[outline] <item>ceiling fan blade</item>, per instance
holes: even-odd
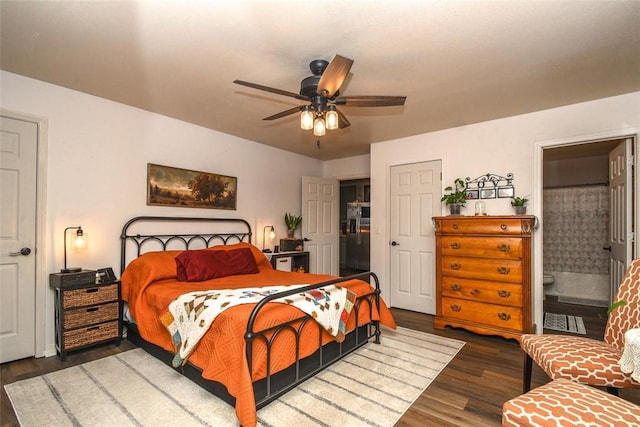
[[[396,106],[400,106],[404,105],[407,96],[340,96],[335,99],[335,105],[342,105],[354,107],[373,107]]]
[[[347,76],[353,63],[353,60],[337,55],[336,55],[324,71],[317,86],[317,93],[327,98],[331,98],[340,88]]]
[[[338,125],[339,123],[339,128],[342,129],[350,126],[351,124],[347,118],[340,110],[336,109],[337,114],[338,113],[339,118]]]
[[[277,119],[296,113],[300,111],[305,107],[303,106],[299,106],[281,112],[265,118],[262,120],[273,120]]]
[[[302,100],[308,100],[308,98],[299,94],[291,92],[284,90],[273,88],[249,82],[238,80],[234,80],[233,83],[260,90],[261,90],[277,94],[291,97]]]

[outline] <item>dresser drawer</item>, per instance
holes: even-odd
[[[91,344],[107,340],[119,338],[119,323],[118,319],[113,321],[109,322],[64,332],[63,335],[64,347],[68,350],[73,348]]]
[[[523,276],[522,271],[522,262],[514,260],[506,260],[484,259],[465,257],[443,256],[441,260],[441,273],[443,277],[446,276],[471,279],[476,279],[492,281],[518,283],[522,283]]]
[[[529,220],[523,220],[520,218],[510,218],[506,217],[481,219],[476,217],[463,217],[455,219],[440,220],[440,232],[443,234],[481,234],[504,235],[514,235],[529,234],[531,229]]]
[[[118,299],[118,283],[114,283],[113,285],[101,286],[71,290],[64,290],[64,296],[63,309],[74,307],[86,306],[119,300]]]
[[[442,297],[442,315],[449,317],[507,329],[519,330],[523,330],[523,325],[522,310],[518,308],[491,304],[461,299]]]
[[[441,247],[442,255],[471,257],[486,258],[509,259],[522,259],[523,248],[522,243],[522,239],[517,237],[476,237],[454,236],[443,236],[441,239]]]
[[[518,284],[495,282],[491,282],[480,280],[473,280],[444,276],[441,281],[442,285],[442,296],[465,299],[511,306],[518,307],[522,307],[522,286]]]
[[[64,329],[70,329],[94,324],[116,319],[119,317],[119,302],[113,302],[111,303],[104,304],[83,308],[67,310],[64,315]]]

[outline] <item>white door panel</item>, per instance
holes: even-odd
[[[1,116],[0,133],[0,363],[35,355],[35,265],[36,173],[38,124]]]
[[[390,176],[390,288],[390,306],[431,314],[435,314],[435,238],[431,218],[439,214],[441,186],[441,161],[432,161],[391,167]]]
[[[337,179],[326,179],[315,177],[302,177],[302,233],[305,248],[310,254],[310,273],[339,275],[339,258],[338,254],[339,244],[339,184]]]
[[[610,300],[612,301],[624,276],[626,268],[631,261],[633,239],[632,232],[633,228],[632,223],[633,218],[631,210],[633,205],[632,194],[632,138],[627,138],[609,153],[609,177],[610,199],[610,245],[611,249],[610,266]]]

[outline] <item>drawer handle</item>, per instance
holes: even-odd
[[[511,294],[510,291],[506,290],[498,290],[497,292],[499,296],[499,297],[504,298],[509,298]]]
[[[510,274],[510,268],[504,267],[498,267],[497,270],[499,274],[507,275]]]
[[[461,247],[460,243],[454,242],[450,244],[451,249],[460,249]]]
[[[461,265],[457,263],[452,263],[450,266],[451,269],[454,270],[459,270],[461,269]]]
[[[457,223],[454,223],[452,226],[453,229],[457,230],[459,227]]]
[[[472,296],[475,296],[481,292],[477,289],[473,289],[473,290],[468,293]]]
[[[289,261],[286,259],[279,259],[278,262],[282,263],[286,263]]]
[[[86,289],[86,293],[94,293],[99,291],[99,288],[95,287],[97,288],[90,288]]]
[[[451,284],[450,287],[451,290],[456,291],[460,291],[462,289],[461,285],[457,284]]]
[[[86,311],[87,313],[92,312],[98,311],[99,309],[99,307],[93,307],[86,309]]]
[[[453,303],[450,307],[452,311],[456,312],[460,312],[462,308],[461,306],[454,304]]]
[[[511,316],[510,314],[506,313],[497,313],[498,318],[503,321],[507,321],[510,320]]]
[[[509,252],[510,250],[510,245],[505,244],[501,244],[497,246],[497,249],[502,252]]]
[[[501,230],[506,231],[508,228],[509,227],[505,224],[501,224],[500,226]]]

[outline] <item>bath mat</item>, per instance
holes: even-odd
[[[544,312],[544,329],[547,329],[586,335],[586,331],[582,317],[560,314],[550,313]]]

